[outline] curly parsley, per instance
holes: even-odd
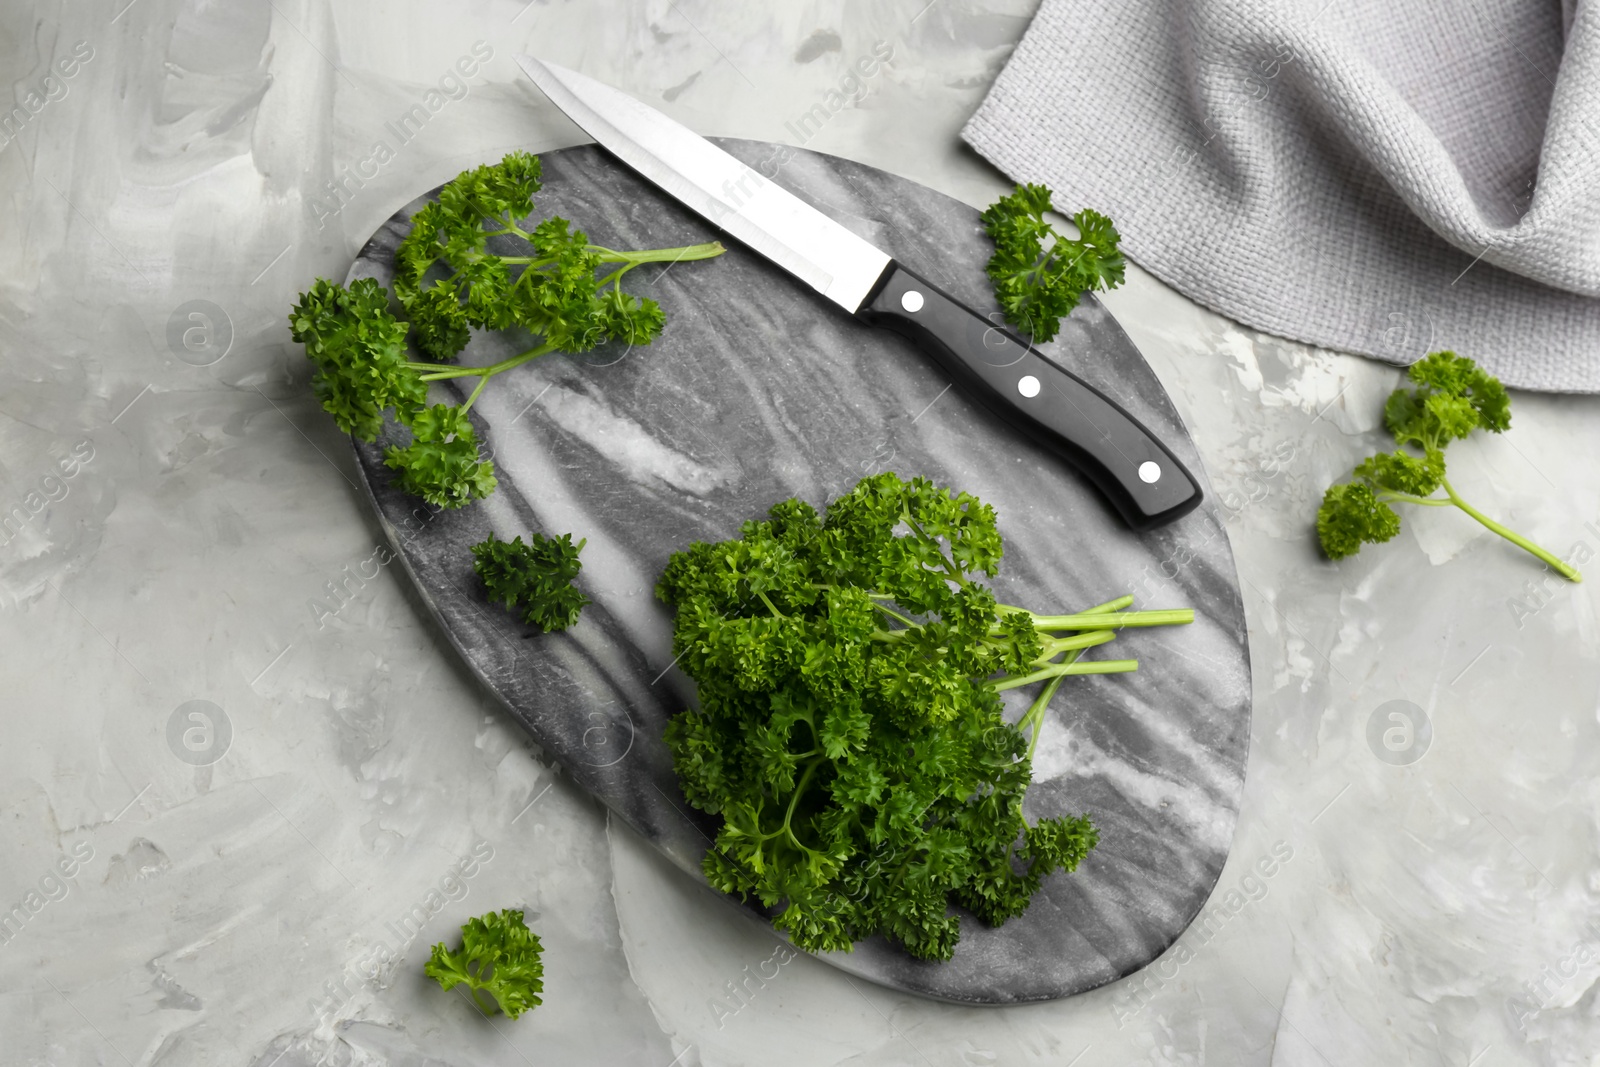
[[[392,312],[388,292],[373,279],[359,279],[347,288],[319,278],[289,314],[291,333],[315,366],[313,392],[342,429],[369,443],[380,433],[386,409],[413,434],[413,444],[385,451],[399,486],[439,507],[456,508],[489,494],[496,486],[492,463],[477,458],[477,440],[466,416],[491,378],[553,351],[580,353],[613,339],[644,346],[660,334],[665,316],[657,303],[622,291],[622,277],[640,264],[711,258],[722,253],[721,243],[639,251],[618,251],[593,244],[564,218],[549,218],[523,229],[541,185],[539,159],[524,152],[512,152],[499,163],[464,172],[442,188],[439,199],[418,211],[396,253],[394,288],[404,319]],[[473,328],[523,331],[536,343],[517,355],[488,366],[447,366],[467,345]],[[473,392],[460,405],[428,405],[428,382],[477,377]],[[413,361],[407,354],[407,339],[426,359]]]
[[[1465,438],[1478,428],[1501,434],[1510,427],[1510,398],[1501,383],[1471,360],[1448,350],[1431,353],[1407,369],[1413,388],[1396,388],[1385,405],[1385,423],[1400,448],[1368,457],[1354,468],[1354,482],[1329,486],[1317,513],[1316,528],[1321,545],[1328,558],[1337,560],[1356,554],[1364,544],[1386,543],[1400,531],[1401,520],[1392,503],[1457,507],[1487,528],[1539,558],[1572,582],[1582,581],[1580,571],[1543,548],[1488,517],[1462,499],[1446,477],[1445,448],[1454,440]],[[1442,488],[1445,496],[1433,495]]]
[[[977,575],[995,576],[1003,549],[993,510],[975,497],[885,473],[864,480],[820,515],[798,498],[776,504],[763,521],[745,523],[738,539],[694,544],[670,558],[656,591],[675,610],[674,648],[679,666],[698,684],[698,704],[671,719],[665,734],[686,799],[699,809],[722,816],[722,827],[702,866],[712,886],[780,910],[773,922],[807,951],[850,950],[854,941],[882,932],[920,959],[949,960],[960,935],[960,919],[948,909],[958,903],[995,926],[1023,912],[1044,878],[1059,868],[1071,871],[1095,845],[1099,835],[1087,815],[1024,820],[1022,803],[1046,706],[1066,676],[1134,671],[1134,660],[1079,661],[1080,652],[1111,640],[1119,628],[1192,622],[1193,610],[1128,612],[1129,596],[1073,615],[1044,616],[1000,603]],[[1000,691],[1040,683],[1043,689],[1016,725],[1003,719]]]
[[[1080,235],[1074,240],[1060,235],[1044,217],[1053,210],[1051,190],[1041,185],[1024,184],[986,209],[981,217],[996,248],[986,268],[1007,321],[1041,343],[1055,338],[1061,321],[1076,307],[1083,293],[1092,289],[1108,289],[1118,287],[1124,279],[1125,261],[1118,248],[1120,237],[1109,218],[1087,208],[1071,217]]]
[[[423,971],[447,990],[466,983],[474,1004],[488,1015],[502,1010],[511,1020],[542,1003],[543,980],[542,945],[539,938],[527,927],[522,910],[508,909],[471,919],[462,927],[463,948],[451,953],[442,942],[435,945]]]
[[[582,567],[578,557],[587,539],[573,545],[570,533],[550,539],[533,532],[525,545],[519,535],[509,542],[497,540],[492,532],[487,539],[472,546],[475,571],[484,583],[491,601],[503,603],[507,609],[521,608],[523,620],[547,632],[564,630],[576,623],[582,608],[590,602],[588,597],[572,586]]]

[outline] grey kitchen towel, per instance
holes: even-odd
[[[1473,357],[1511,386],[1549,391],[1600,392],[1600,6],[1581,0],[1044,0],[1029,30],[962,136],[1015,180],[1048,184],[1065,214],[1088,205],[1115,219],[1129,257],[1189,297],[1248,326],[1308,343],[1405,363],[1442,347]]]

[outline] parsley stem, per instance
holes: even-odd
[[[631,265],[653,262],[677,262],[683,260],[703,260],[720,255],[726,250],[719,240],[694,245],[675,248],[645,250],[629,252],[619,251],[595,245],[588,245],[587,250],[600,256],[602,262],[622,262]]]
[[[1043,223],[1040,233],[1049,233],[1053,239],[1050,249],[1042,252],[1031,267],[1017,273],[1018,277],[1026,283],[1032,283],[1043,271],[1055,253],[1056,246],[1059,241],[1059,236],[1048,223]],[[1042,221],[1042,216],[1036,216]]]
[[[1075,614],[1082,615],[1099,614],[1109,612],[1121,611],[1130,606],[1134,603],[1134,597],[1130,595],[1125,595],[1089,608],[1083,609]],[[1002,612],[1021,612],[1032,615],[1027,609],[1007,604],[996,604],[996,610]]]
[[[1045,709],[1053,698],[1064,680],[1065,675],[1057,675],[1048,681],[1037,698],[1019,722],[1019,728],[1026,723],[1031,723],[1031,734],[1027,756],[1030,763],[1042,732]],[[1066,662],[1072,662],[1077,657],[1075,652]]]
[[[495,364],[483,367],[441,367],[435,364],[407,363],[407,367],[432,366],[435,370],[419,375],[420,380],[427,382],[473,376],[488,378],[555,350],[556,346],[552,341],[541,345]]]
[[[875,602],[871,606],[910,627],[921,626],[915,620],[888,607],[884,604]]]
[[[1033,625],[1038,629],[1047,631],[1066,630],[1119,629],[1130,627],[1146,627],[1189,624],[1194,621],[1194,609],[1165,609],[1129,612],[1082,613],[1067,615],[1045,616],[1031,615]]]
[[[1540,546],[1483,514],[1462,499],[1446,479],[1441,477],[1440,483],[1448,495],[1449,501],[1490,530],[1527,551],[1544,562],[1571,582],[1581,582],[1583,576],[1577,569]]]
[[[997,692],[1020,687],[1060,676],[1123,673],[1137,671],[1138,660],[1096,660],[1055,664],[1023,676],[1012,676],[986,683],[990,688]]]
[[[490,377],[486,375],[481,377],[477,385],[459,410],[463,416],[468,412],[487,384]]]
[[[1036,748],[1043,725],[1045,711],[1066,675],[1056,675],[1047,682],[1045,687],[1018,723],[1018,730],[1031,727],[1031,736],[1028,753],[1030,761]],[[1079,614],[1102,614],[1123,609],[1131,605],[1134,599],[1131,595],[1126,595],[1086,609]],[[1062,661],[1062,665],[1076,663],[1083,649],[1075,648],[1069,650]],[[1103,635],[1102,642],[1113,639],[1114,635],[1108,631],[1096,631]]]
[[[487,222],[491,219],[502,226],[502,229],[494,231],[486,231],[486,237],[500,236],[513,234],[532,244],[533,234],[520,228],[512,218],[507,214],[484,215],[484,221]]]
[[[1063,651],[1084,649],[1106,643],[1115,639],[1115,633],[1110,629],[1090,631],[1071,637],[1051,640],[1044,642],[1045,653],[1034,662],[1042,665],[1050,662],[1058,654]]]
[[[809,761],[794,788],[794,793],[786,810],[782,829],[801,849],[806,848],[795,835],[791,823],[795,809],[812,775],[816,769],[823,761],[824,757],[819,756]]]
[[[1399,502],[1428,506],[1452,506],[1452,501],[1447,499],[1424,497],[1404,493],[1389,491],[1377,493],[1378,499],[1386,503]]]

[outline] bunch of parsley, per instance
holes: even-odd
[[[342,430],[369,442],[376,439],[388,409],[411,433],[411,444],[389,446],[385,458],[402,488],[440,507],[455,508],[487,495],[497,486],[492,463],[479,458],[477,436],[467,414],[491,378],[549,352],[583,352],[612,339],[643,346],[660,333],[665,319],[657,302],[623,292],[621,278],[638,264],[711,258],[724,250],[718,242],[669,249],[618,251],[593,244],[563,218],[548,218],[525,230],[521,223],[533,212],[533,196],[541,188],[539,160],[528,153],[512,152],[499,163],[465,171],[442,188],[439,199],[417,212],[396,254],[394,288],[404,319],[392,312],[388,292],[374,279],[358,279],[347,288],[320,278],[290,312],[291,333],[315,366],[312,384],[317,397]],[[445,366],[466,348],[472,328],[522,331],[536,342],[522,353],[488,366]],[[477,377],[473,392],[462,404],[428,403],[428,382]],[[410,359],[408,341],[425,357]]]
[[[1060,321],[1074,309],[1086,290],[1117,288],[1124,280],[1125,260],[1119,250],[1120,237],[1110,219],[1090,209],[1080,210],[1071,220],[1080,234],[1075,240],[1060,235],[1046,219],[1046,214],[1053,211],[1051,190],[1041,185],[1024,184],[992,205],[980,216],[996,248],[986,268],[1007,321],[1040,342],[1052,340],[1059,330]]]
[[[1355,467],[1354,482],[1329,486],[1316,517],[1316,530],[1325,553],[1334,561],[1355,554],[1363,544],[1390,541],[1400,530],[1401,520],[1392,503],[1439,507],[1455,506],[1498,535],[1536,556],[1572,582],[1582,581],[1578,569],[1466,503],[1446,478],[1445,449],[1454,440],[1465,438],[1478,428],[1501,434],[1510,427],[1510,398],[1501,383],[1470,359],[1449,351],[1438,351],[1411,365],[1407,374],[1414,388],[1397,388],[1385,404],[1385,424],[1399,446],[1394,452],[1373,454]]]
[[[999,603],[977,575],[995,576],[1003,549],[993,510],[974,497],[886,473],[868,478],[827,508],[825,518],[797,498],[773,506],[766,521],[745,523],[738,539],[693,545],[670,558],[656,591],[675,610],[674,645],[678,665],[698,684],[698,704],[673,718],[665,734],[686,799],[724,821],[702,867],[713,886],[780,910],[773,922],[804,950],[850,950],[854,941],[882,932],[920,959],[949,959],[961,933],[954,902],[995,926],[1023,912],[1043,878],[1058,868],[1073,870],[1099,839],[1088,816],[1024,820],[1022,803],[1046,706],[1065,676],[1133,671],[1136,660],[1079,662],[1080,652],[1113,639],[1118,628],[1190,622],[1192,610],[1128,612],[1129,596],[1074,615],[1043,616]],[[1016,725],[1003,719],[1000,691],[1038,683],[1043,690]]]

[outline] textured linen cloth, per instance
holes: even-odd
[[[1600,392],[1600,7],[1580,0],[1134,0],[1044,0],[1028,32],[962,136],[1015,180],[1048,184],[1064,214],[1088,205],[1114,218],[1130,258],[1191,298],[1244,324],[1297,340],[1406,364],[1439,347],[1475,358],[1509,385],[1549,391]]]

